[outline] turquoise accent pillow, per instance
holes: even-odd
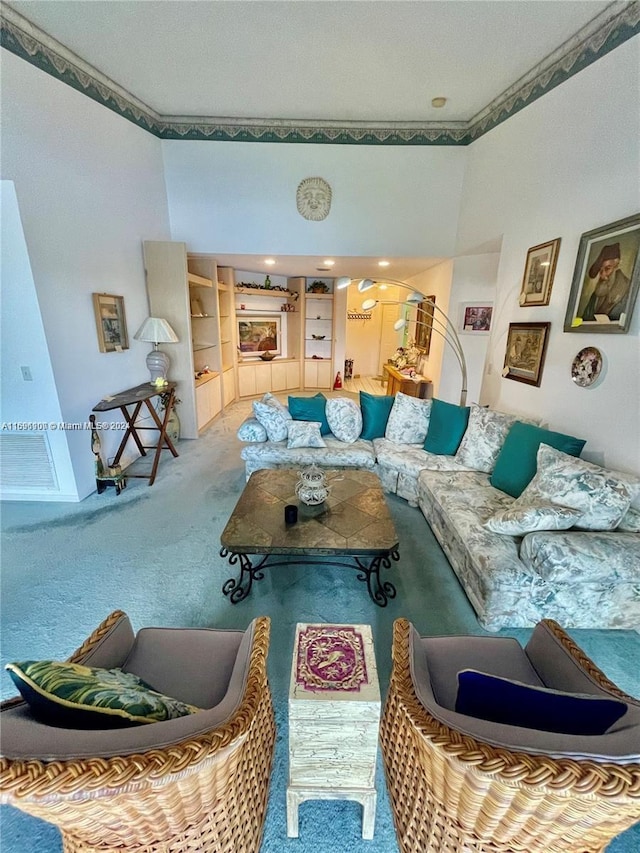
[[[360,391],[360,405],[362,413],[363,423],[363,427],[360,438],[368,440],[372,440],[376,438],[384,438],[388,419],[395,400],[395,396],[375,395]]]
[[[536,474],[538,447],[543,443],[574,457],[579,457],[586,441],[575,437],[552,431],[516,420],[509,431],[498,456],[490,480],[492,486],[514,497],[518,498]]]
[[[48,661],[9,662],[5,667],[35,717],[50,725],[69,728],[98,728],[103,729],[164,721],[195,713],[201,709],[156,692],[136,675],[117,669],[94,668],[75,663]]]
[[[433,399],[428,430],[423,447],[426,451],[440,455],[455,455],[466,431],[469,417],[470,407],[457,406],[437,399]]]
[[[326,416],[325,408],[326,406],[326,397],[320,392],[313,397],[288,397],[288,408],[293,420],[320,422],[321,426],[320,431],[322,436],[331,432]]]
[[[510,680],[473,670],[464,670],[458,673],[458,689],[455,712],[498,723],[550,732],[590,736],[603,734],[628,711],[626,703],[612,698],[566,693]]]

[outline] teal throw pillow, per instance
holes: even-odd
[[[521,422],[516,420],[509,431],[498,456],[490,480],[492,486],[514,497],[519,497],[536,473],[538,447],[543,443],[574,457],[579,457],[586,441],[575,437]]]
[[[325,435],[331,432],[326,416],[325,408],[326,406],[326,397],[320,392],[313,397],[288,397],[288,404],[289,412],[294,420],[320,422],[321,426],[320,429],[321,435]]]
[[[498,723],[543,731],[577,735],[592,736],[604,734],[628,710],[625,702],[612,698],[566,693],[510,680],[473,670],[464,670],[458,673],[458,689],[455,712]]]
[[[363,427],[360,438],[368,440],[372,440],[376,438],[384,438],[388,419],[395,400],[395,396],[374,395],[360,391],[360,404],[363,422]]]
[[[50,725],[69,728],[103,729],[164,721],[195,713],[201,709],[157,692],[137,676],[118,669],[94,668],[75,663],[48,661],[9,662],[5,667],[35,717]]]
[[[428,430],[423,447],[426,451],[440,455],[455,455],[466,431],[469,417],[470,408],[455,405],[433,398]]]

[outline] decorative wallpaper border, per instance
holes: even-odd
[[[367,145],[467,145],[640,32],[640,0],[616,0],[571,38],[489,104],[468,122],[436,123],[306,121],[190,117],[186,116],[162,116],[9,7],[3,6],[0,33],[1,46],[161,139]]]

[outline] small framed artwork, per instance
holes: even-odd
[[[502,375],[506,378],[536,386],[540,386],[551,323],[510,323],[508,333],[504,367]]]
[[[519,301],[520,307],[537,306],[544,306],[549,304],[551,291],[554,277],[561,238],[557,238],[548,242],[533,247],[528,250]]]
[[[415,329],[415,345],[420,352],[425,355],[429,355],[433,323],[435,300],[435,295],[427,296],[425,301],[416,304],[417,311]]]
[[[242,318],[238,318],[237,323],[239,348],[242,353],[258,355],[263,352],[269,351],[276,355],[281,353],[282,344],[281,339],[281,318],[277,316],[262,316],[256,315],[248,316],[244,312]]]
[[[564,325],[564,332],[589,332],[626,333],[629,329],[632,315],[640,284],[640,213],[581,235]]]
[[[129,348],[124,305],[124,297],[102,293],[92,293],[98,341],[100,352],[120,352]]]
[[[461,305],[461,319],[459,332],[463,333],[484,334],[489,334],[491,326],[493,308],[492,304],[484,303],[466,303]]]

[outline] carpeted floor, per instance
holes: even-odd
[[[101,496],[94,494],[80,504],[6,503],[2,506],[2,663],[20,658],[66,658],[108,613],[119,607],[128,613],[136,629],[147,625],[245,627],[255,615],[270,615],[272,622],[269,673],[276,706],[278,740],[262,853],[394,853],[398,851],[380,761],[377,776],[378,805],[374,841],[361,840],[361,807],[353,802],[305,802],[300,808],[300,839],[286,838],[285,793],[287,774],[287,692],[295,623],[304,622],[369,623],[373,630],[382,694],[387,692],[393,619],[404,615],[424,634],[483,633],[465,596],[419,510],[392,496],[387,499],[399,533],[401,560],[390,569],[399,595],[384,610],[374,605],[353,571],[329,567],[292,566],[267,572],[246,601],[234,606],[221,594],[222,583],[234,573],[219,555],[219,536],[244,484],[244,473],[234,432],[251,405],[239,402],[198,441],[180,442],[178,460],[165,454],[154,486],[149,488],[145,480],[133,480],[118,498],[111,488]],[[579,631],[570,633],[621,688],[640,697],[640,635],[630,631]],[[0,848],[8,853],[59,853],[62,849],[58,830],[5,805],[0,811]],[[609,853],[640,852],[640,824],[619,837],[608,848]],[[2,697],[14,694],[9,677],[2,673]],[[525,642],[530,629],[503,631]]]

